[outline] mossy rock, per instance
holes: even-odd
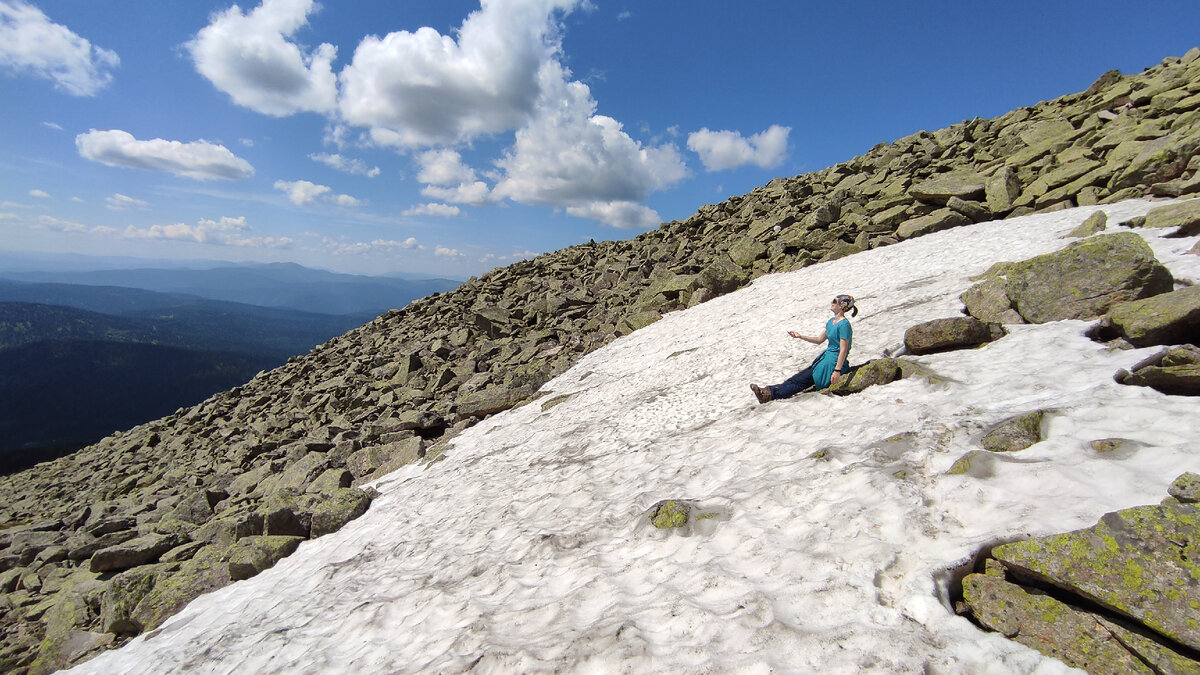
[[[927,354],[950,350],[977,346],[1003,337],[1006,333],[1000,324],[980,321],[972,316],[936,319],[913,326],[906,330],[904,340],[906,349],[913,354]]]
[[[1182,503],[1195,504],[1200,502],[1200,474],[1188,472],[1179,476],[1172,484],[1169,489],[1169,494]]]
[[[1097,211],[1087,218],[1078,226],[1069,232],[1066,236],[1072,238],[1084,238],[1098,234],[1106,229],[1107,225],[1107,214],[1103,211]]]
[[[280,560],[294,552],[305,538],[296,536],[274,536],[264,535],[244,538],[237,543],[230,553],[228,565],[230,579],[235,581],[250,578],[273,566]]]
[[[1117,337],[1122,337],[1137,347],[1172,344],[1184,342],[1200,342],[1200,286],[1191,286],[1138,300],[1118,303],[1110,308],[1103,322]]]
[[[1156,632],[1191,649],[1200,649],[1200,594],[1195,590],[1200,579],[1200,508],[1192,504],[1164,504],[1132,508],[1104,515],[1096,526],[1085,530],[996,546],[991,554],[1020,576],[1066,590],[1139,622]]]
[[[353,488],[342,488],[333,492],[328,499],[317,503],[313,508],[311,522],[311,536],[315,538],[338,530],[348,522],[362,515],[369,507],[372,500],[370,492]]]
[[[691,512],[691,507],[687,502],[668,500],[657,503],[650,511],[650,521],[657,529],[671,529],[684,527],[688,524]]]
[[[981,440],[981,445],[986,449],[993,452],[1011,452],[1023,450],[1042,440],[1041,427],[1047,411],[1043,410],[1039,410],[1008,418],[990,428]]]

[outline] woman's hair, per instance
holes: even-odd
[[[852,316],[857,316],[858,309],[855,305],[855,299],[849,295],[843,294],[836,296],[835,300],[842,306],[844,312],[850,312]]]

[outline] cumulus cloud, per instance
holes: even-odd
[[[460,215],[461,211],[459,207],[440,203],[428,203],[412,207],[402,212],[402,216],[419,216],[454,217]]]
[[[764,168],[771,168],[779,165],[785,157],[790,127],[773,125],[766,130],[747,138],[737,132],[728,130],[714,131],[704,128],[688,136],[687,147],[699,155],[702,163],[709,172],[732,169],[751,164]]]
[[[567,207],[567,213],[573,216],[596,220],[611,226],[624,229],[631,228],[648,228],[658,226],[662,221],[658,213],[652,209],[636,202],[624,201],[613,201],[609,202],[592,202],[577,206]]]
[[[286,193],[290,201],[299,206],[305,206],[314,202],[319,198],[338,205],[348,207],[357,207],[365,202],[347,194],[334,194],[329,186],[316,184],[306,180],[288,181],[279,180],[274,183],[275,188]]]
[[[382,38],[369,36],[358,45],[351,64],[340,73],[342,88],[339,110],[348,123],[369,128],[375,142],[403,147],[458,143],[481,135],[507,131],[521,126],[532,112],[540,93],[538,74],[543,64],[553,59],[560,51],[555,12],[568,13],[579,5],[579,0],[491,0],[467,17],[453,38],[428,27],[391,33]]]
[[[110,50],[95,46],[63,25],[54,23],[40,10],[21,0],[0,0],[0,70],[16,73],[26,73],[55,82],[56,89],[75,96],[92,96],[112,82],[110,70],[118,66],[120,61],[118,55]]]
[[[49,198],[50,196],[49,194],[39,189],[33,189],[28,192],[29,196],[37,198]]]
[[[379,166],[369,168],[363,160],[354,158],[348,158],[338,154],[314,153],[309,155],[309,158],[336,170],[353,175],[362,175],[371,178],[378,176],[381,172]]]
[[[148,203],[116,192],[115,194],[105,199],[108,210],[144,209],[148,207]]]
[[[224,246],[271,248],[292,248],[293,242],[290,238],[260,237],[247,236],[246,233],[250,228],[244,216],[235,218],[223,217],[218,220],[202,219],[194,226],[181,223],[162,225],[153,225],[148,228],[127,227],[121,236],[128,239],[168,240]]]
[[[202,29],[187,46],[197,71],[237,104],[265,114],[280,117],[306,111],[325,113],[335,109],[337,95],[337,80],[332,71],[332,62],[336,57],[336,47],[324,43],[308,53],[288,39],[307,23],[307,17],[316,7],[313,0],[266,0],[247,15],[236,5],[214,15],[209,25]]]
[[[495,195],[522,203],[574,207],[579,212],[601,212],[600,203],[613,203],[608,212],[630,211],[625,203],[641,201],[650,192],[671,186],[686,177],[687,170],[676,147],[670,144],[646,147],[631,138],[615,119],[595,113],[596,105],[587,86],[579,81],[567,82],[560,64],[552,63],[545,66],[541,75],[544,92],[534,117],[527,126],[517,131],[514,147],[495,163],[505,172],[493,191]]]
[[[198,180],[239,179],[254,175],[254,169],[247,161],[235,155],[223,146],[202,140],[186,143],[161,139],[137,140],[130,133],[120,130],[100,131],[93,129],[76,137],[76,143],[79,154],[84,158],[111,166],[167,171],[174,174]]]
[[[377,239],[370,242],[355,242],[342,239],[334,239],[327,237],[322,237],[322,244],[331,254],[339,256],[346,255],[359,255],[377,251],[390,252],[397,250],[422,249],[415,238],[410,237],[402,241]]]
[[[428,150],[415,157],[420,168],[416,178],[423,183],[442,186],[451,186],[474,181],[476,177],[475,171],[464,163],[459,152],[450,149]]]
[[[442,257],[449,257],[454,258],[464,256],[461,252],[456,249],[441,246],[437,246],[435,248],[434,255]]]

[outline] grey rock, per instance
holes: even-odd
[[[1011,452],[1025,449],[1043,440],[1041,428],[1047,410],[1038,410],[1032,412],[1010,417],[996,424],[987,431],[981,440],[981,445],[986,449],[993,452]]]
[[[904,340],[906,349],[913,354],[928,354],[943,351],[977,346],[1000,338],[1005,335],[1004,329],[997,323],[986,323],[969,316],[936,319],[913,326],[906,330]]]
[[[121,570],[156,561],[160,556],[183,542],[177,534],[150,534],[130,540],[120,544],[99,550],[90,559],[90,570],[97,573]]]

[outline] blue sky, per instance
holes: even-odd
[[[1200,2],[1053,2],[732,2],[655,0],[328,1],[268,0],[260,4],[194,1],[0,0],[0,250],[241,261],[288,261],[345,272],[439,274],[462,278],[529,256],[590,240],[626,238],[767,182],[842,162],[883,141],[1083,90],[1107,69],[1135,72],[1200,44]]]

